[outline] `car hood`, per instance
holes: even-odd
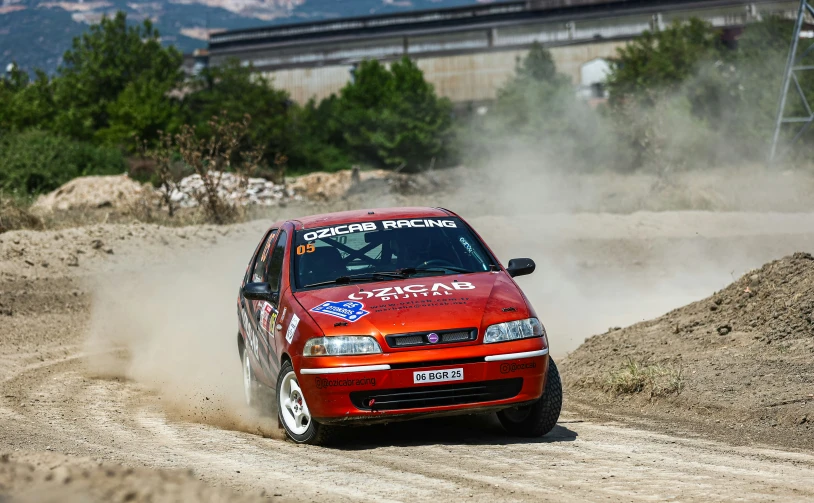
[[[522,293],[504,271],[466,274],[408,278],[390,281],[347,285],[294,293],[296,298],[312,317],[326,335],[385,335],[462,328],[478,328],[495,322],[528,317],[529,311]]]

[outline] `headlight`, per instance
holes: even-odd
[[[303,356],[336,356],[349,355],[372,354],[381,353],[382,351],[380,346],[374,338],[367,336],[335,336],[331,337],[324,337],[312,338],[306,342],[303,351]]]
[[[544,328],[537,318],[526,319],[501,323],[489,326],[486,331],[484,339],[484,343],[491,343],[508,341],[534,337],[545,337],[546,333]]]

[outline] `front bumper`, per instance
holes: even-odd
[[[334,357],[300,358],[294,367],[298,369],[298,381],[307,401],[312,417],[322,423],[351,422],[382,422],[434,415],[448,415],[497,410],[537,400],[543,392],[548,365],[548,350],[539,338],[505,343],[426,351],[417,351],[349,358],[340,361]],[[464,372],[461,380],[415,384],[414,373],[427,371],[439,372],[460,369]]]

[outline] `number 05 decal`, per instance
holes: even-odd
[[[311,253],[315,251],[315,246],[312,244],[309,244],[305,245],[299,245],[296,250],[297,255],[302,255],[306,253]]]

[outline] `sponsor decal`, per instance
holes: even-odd
[[[305,233],[302,238],[306,241],[313,241],[313,240],[358,232],[373,231],[378,229],[374,222],[366,222],[364,223],[360,223],[336,226],[317,230]]]
[[[440,339],[438,334],[434,333],[430,333],[427,337],[429,342],[433,344],[438,342],[439,340]]]
[[[269,330],[271,325],[270,320],[272,316],[273,307],[269,302],[264,302],[261,308],[262,312],[261,317],[261,321],[260,325],[262,329]]]
[[[457,228],[456,222],[452,220],[430,219],[412,219],[410,220],[382,221],[383,227],[384,229],[411,228],[427,228],[436,227]]]
[[[332,378],[316,377],[315,382],[317,389],[323,389],[331,387],[363,386],[365,385],[376,386],[376,377],[352,378]]]
[[[291,343],[299,322],[300,321],[299,317],[295,314],[293,314],[286,333],[285,339],[287,343]]]
[[[444,219],[407,219],[403,220],[391,220],[372,222],[367,222],[342,225],[320,229],[304,233],[302,237],[304,241],[310,241],[359,232],[366,232],[378,230],[382,230],[406,228],[431,228],[435,227],[444,228],[457,228],[457,224],[454,220]],[[308,253],[307,248],[303,248],[303,252],[298,254]]]
[[[285,306],[281,316],[278,318],[282,324],[285,320],[285,318],[287,310],[287,306]]]
[[[311,312],[316,312],[340,318],[346,321],[355,322],[370,313],[364,309],[364,303],[353,301],[343,301],[335,302],[327,301],[311,309]]]
[[[465,237],[461,236],[459,239],[459,241],[464,247],[470,255],[474,255],[474,250],[472,246],[468,242]]]
[[[501,363],[500,368],[500,372],[503,374],[511,373],[522,370],[529,369],[533,369],[537,367],[537,363],[534,361],[528,361],[526,362],[507,362]]]
[[[241,316],[242,324],[247,336],[249,347],[255,357],[259,359],[257,334],[256,333],[250,322],[249,317],[245,309],[241,309]]]
[[[439,283],[435,283],[431,285],[419,284],[409,285],[402,287],[389,287],[351,293],[348,298],[354,300],[360,300],[374,298],[380,299],[384,301],[394,299],[404,299],[418,297],[446,296],[451,295],[456,291],[476,289],[474,285],[468,282],[452,282],[451,284]]]

